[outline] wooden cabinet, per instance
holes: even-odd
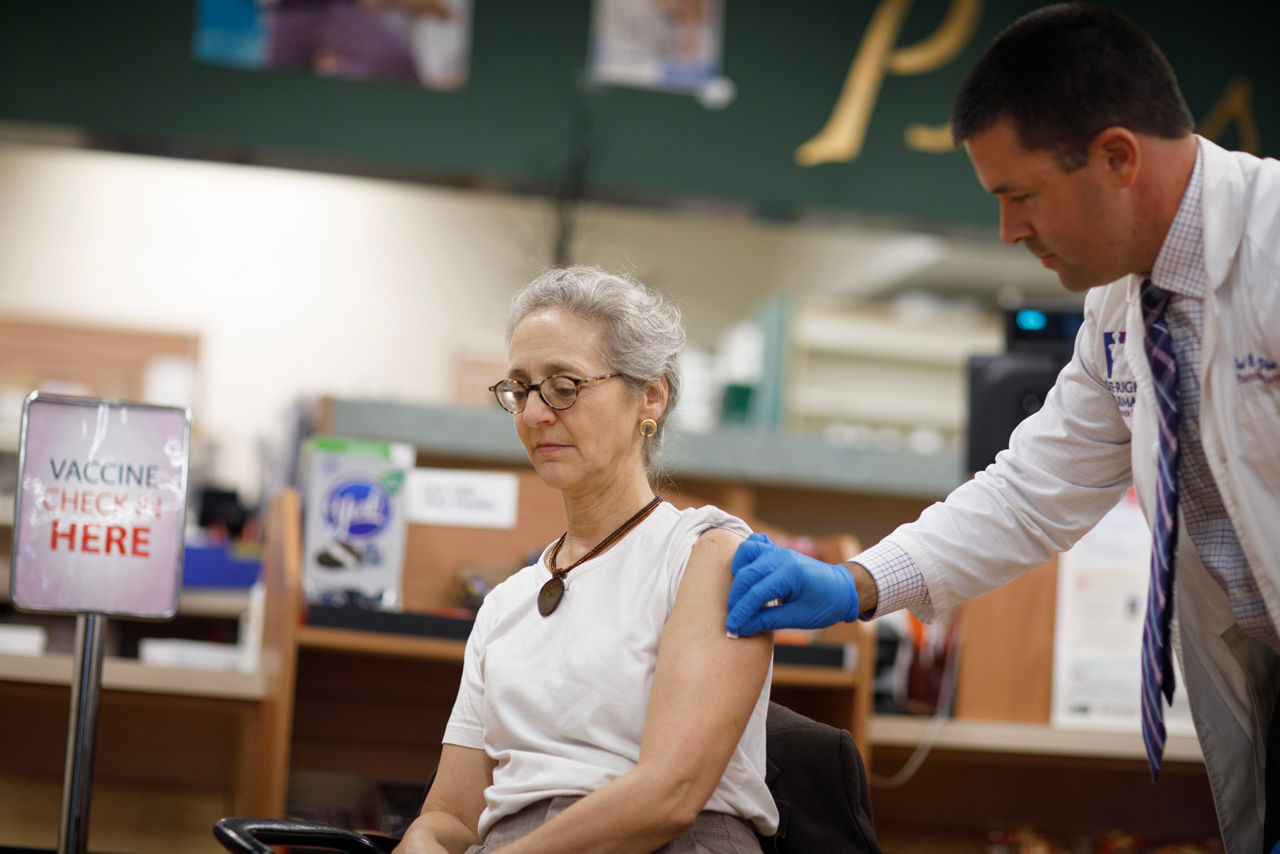
[[[260,668],[254,674],[216,674],[149,667],[108,659],[90,842],[97,851],[216,851],[207,828],[221,814],[280,815],[311,772],[373,780],[421,781],[433,770],[460,676],[463,640],[327,628],[305,624],[300,580],[301,516],[297,495],[287,491],[269,505],[263,579],[266,605]],[[909,783],[871,791],[879,831],[888,851],[983,851],[991,829],[1030,823],[1050,833],[1113,826],[1162,838],[1211,837],[1216,824],[1196,739],[1171,736],[1159,785],[1151,786],[1138,733],[1087,733],[1052,729],[1047,720],[1054,588],[1049,567],[966,606],[967,642],[961,661],[958,718],[938,721],[870,713],[873,670],[870,627],[860,624],[827,631],[826,642],[852,644],[859,651],[852,669],[777,664],[772,695],[800,712],[851,730],[875,775],[890,778],[924,741],[933,749]],[[671,436],[665,449],[671,497],[686,502],[711,501],[767,530],[804,531],[852,552],[846,533],[872,543],[957,485],[962,477],[955,455],[876,454],[791,437],[746,432]],[[337,435],[412,442],[420,465],[499,469],[517,472],[528,531],[496,537],[491,532],[410,527],[403,598],[409,611],[448,605],[458,562],[491,556],[513,563],[558,535],[563,526],[558,495],[541,490],[503,413],[331,400],[323,406],[318,429]],[[65,732],[69,657],[0,656],[0,844],[53,846]]]
[[[708,433],[670,433],[660,456],[670,487],[666,492],[713,503],[727,511],[777,530],[813,536],[848,535],[863,543],[873,543],[963,482],[962,461],[958,452],[945,450],[929,453],[877,450],[829,444],[809,437],[750,429],[729,429]],[[314,420],[315,431],[339,436],[407,442],[417,449],[419,465],[509,469],[533,473],[516,437],[510,416],[495,407],[481,410],[330,398],[320,400]],[[551,525],[539,546],[561,532]]]
[[[940,720],[892,715],[873,715],[870,737],[875,747],[869,768],[878,779],[892,778],[910,764],[922,744],[929,748],[926,760],[900,783],[873,788],[872,797],[882,844],[899,852],[984,852],[990,833],[1027,828],[1092,851],[1091,834],[1108,828],[1170,844],[1216,839],[1217,823],[1201,751],[1193,735],[1170,735],[1158,784],[1151,781],[1141,735],[1136,726],[1129,732],[1062,729],[1050,725],[1057,560],[1028,572],[1007,586],[960,606],[961,643],[954,717]]]
[[[662,454],[664,473],[659,491],[679,507],[712,503],[743,518],[759,531],[811,534],[825,559],[839,561],[855,553],[860,534],[883,535],[907,513],[918,513],[932,497],[949,489],[959,461],[953,456],[904,454],[893,460],[792,437],[743,430],[710,435],[671,433]],[[427,610],[453,605],[448,586],[462,561],[490,558],[505,560],[517,568],[564,529],[561,497],[534,475],[507,414],[496,410],[465,410],[336,399],[321,400],[316,420],[316,432],[359,438],[408,442],[416,448],[418,465],[506,469],[518,477],[520,522],[514,532],[409,526],[403,597],[407,611]],[[871,752],[868,736],[873,662],[871,633],[865,625],[848,625],[829,630],[821,640],[850,647],[851,670],[778,664],[774,676],[774,696],[803,713],[850,730],[866,756]],[[852,518],[867,520],[863,530],[847,528]]]
[[[775,669],[774,696],[815,717],[853,729],[870,768],[881,782],[897,775],[923,742],[933,748],[913,778],[898,787],[873,786],[872,799],[882,840],[898,851],[984,851],[989,830],[1027,824],[1066,838],[1107,826],[1164,839],[1210,838],[1217,825],[1199,748],[1193,736],[1170,737],[1160,784],[1150,784],[1140,734],[1064,731],[1049,726],[1055,586],[1053,565],[1028,573],[1013,584],[962,607],[966,638],[960,659],[956,718],[933,721],[916,717],[864,714],[862,704],[870,702],[871,661],[859,676],[811,669],[801,674],[781,666]],[[930,454],[840,447],[797,435],[742,430],[670,436],[663,453],[673,493],[693,501],[710,501],[765,528],[824,536],[851,534],[864,543],[873,543],[960,484],[964,476],[959,455],[946,451]],[[318,428],[339,435],[412,442],[423,465],[523,468],[528,464],[503,413],[330,399],[323,404]],[[839,351],[842,346],[814,316],[808,349]],[[306,756],[315,755],[319,745],[300,745]],[[422,678],[446,679],[437,668]],[[432,717],[423,727],[443,724]]]
[[[94,767],[89,844],[91,850],[147,853],[220,851],[208,828],[221,815],[266,813],[274,809],[263,784],[263,753],[271,694],[262,673],[220,672],[142,664],[135,660],[108,656],[104,661]],[[73,659],[69,653],[53,653],[40,656],[0,654],[0,845],[52,849],[56,843],[67,732]],[[236,619],[234,596],[184,596],[180,611],[192,611]],[[53,619],[75,622],[70,616]]]
[[[315,771],[372,780],[425,780],[437,763],[440,741],[461,674],[464,640],[306,626],[300,576],[301,516],[298,495],[288,490],[269,504],[263,565],[264,611],[259,669],[249,674],[147,666],[130,659],[106,658],[90,827],[90,847],[118,852],[219,851],[208,829],[222,815],[284,816],[292,788]],[[0,845],[53,847],[56,837],[69,702],[70,654],[35,656],[0,655]],[[849,668],[779,664],[774,671],[774,696],[807,714],[850,730],[867,751],[871,676],[870,634],[857,625],[835,640],[849,646]],[[503,546],[490,533],[416,529],[410,534],[405,586],[405,606],[422,610],[444,605],[453,561],[505,551],[521,557],[529,545],[513,536]],[[526,533],[540,546],[554,537],[563,525],[558,497],[549,501],[536,477],[524,471],[522,484],[535,530]],[[185,596],[182,609],[212,611],[232,619],[243,603]]]
[[[258,813],[273,809],[263,796],[260,756],[270,692],[261,672],[219,672],[144,664],[108,653],[104,662],[94,768],[89,841],[90,850],[124,852],[221,851],[208,830],[213,820],[228,813]],[[21,401],[32,390],[177,404],[188,403],[195,384],[199,340],[193,335],[84,326],[0,316],[0,582],[0,622],[6,613]],[[0,652],[0,845],[52,849],[56,843],[67,732],[73,659],[67,652],[33,656]],[[247,594],[183,594],[178,614],[234,624],[250,606]],[[45,618],[44,625],[65,635],[74,631],[74,616]],[[108,633],[125,625],[124,621],[108,621]],[[152,625],[157,636],[165,635],[164,623]]]
[[[284,626],[296,652],[292,675],[282,671],[281,685],[293,699],[287,750],[273,753],[270,778],[280,782],[277,796],[284,798],[286,782],[331,773],[370,780],[424,781],[438,762],[441,739],[460,681],[465,640],[323,627],[304,624]],[[778,663],[773,671],[774,698],[814,717],[850,730],[867,752],[872,664],[870,633],[861,625],[847,627],[838,642],[847,645],[848,668]],[[263,574],[283,581],[298,602],[296,537],[290,541],[298,515],[297,497],[289,491],[273,502],[267,528],[268,544]],[[412,544],[433,544],[426,554],[440,562],[456,552],[444,530],[411,533],[407,569],[412,575],[431,575],[433,560]],[[441,606],[442,602],[428,602],[443,586],[420,577],[404,580],[406,610],[412,611]]]

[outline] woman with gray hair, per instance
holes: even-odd
[[[507,328],[508,372],[491,390],[508,413],[539,477],[563,495],[568,530],[533,563],[496,587],[486,598],[468,641],[460,690],[446,732],[436,780],[397,852],[507,852],[759,852],[757,836],[773,834],[779,815],[765,783],[765,726],[772,647],[770,636],[734,639],[724,632],[732,555],[749,530],[743,522],[713,507],[679,510],[654,495],[657,450],[680,388],[678,358],[685,339],[677,310],[643,285],[592,267],[573,267],[545,272],[515,296]]]

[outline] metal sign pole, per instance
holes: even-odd
[[[87,849],[93,765],[103,666],[105,625],[108,616],[166,620],[176,615],[182,576],[191,413],[183,408],[31,393],[23,404],[9,580],[10,600],[16,609],[38,613],[76,614],[76,652],[70,687],[70,709],[57,854],[83,854]]]
[[[87,850],[91,787],[96,731],[100,694],[106,616],[99,614],[78,614],[76,628],[76,652],[71,684],[70,713],[57,849],[58,854],[84,854]]]

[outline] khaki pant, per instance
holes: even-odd
[[[751,823],[743,819],[723,813],[703,811],[694,824],[653,854],[759,854],[761,848]],[[501,819],[490,829],[483,846],[471,846],[465,854],[487,854],[524,836],[542,825],[577,801],[578,797],[560,796],[533,804],[514,814]]]

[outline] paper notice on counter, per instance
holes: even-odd
[[[501,529],[514,529],[517,520],[518,478],[513,473],[431,468],[416,468],[409,472],[406,494],[407,519],[412,523],[447,526]]]
[[[1097,526],[1059,558],[1051,724],[1058,728],[1140,732],[1141,650],[1149,571],[1151,533],[1131,488]],[[1194,732],[1184,689],[1179,680],[1172,707],[1165,710],[1166,729],[1170,735],[1188,735]]]

